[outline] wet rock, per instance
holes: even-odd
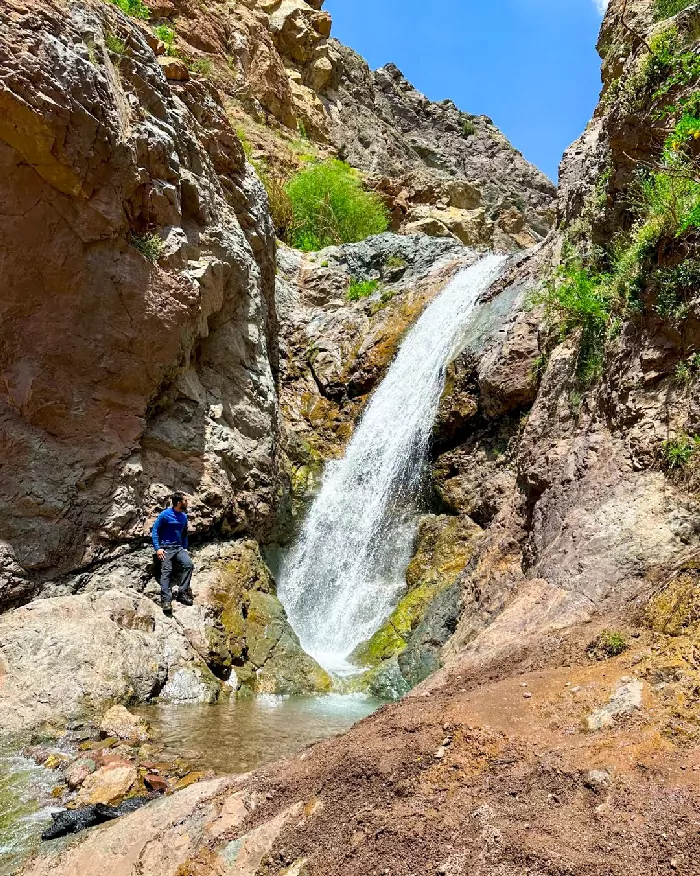
[[[404,664],[400,656],[424,619],[429,608],[444,590],[454,583],[469,561],[481,535],[481,529],[468,518],[429,515],[423,518],[419,527],[415,553],[406,572],[408,592],[400,601],[388,620],[369,641],[358,646],[350,659],[362,666],[377,666],[383,661],[392,661],[386,672],[372,673],[370,684],[373,691],[383,690],[404,693],[409,687],[405,679],[399,683],[395,673],[407,665],[411,678],[421,674],[417,667],[423,662],[419,640],[415,640],[411,658]]]
[[[130,764],[117,762],[100,768],[86,777],[75,800],[75,805],[79,807],[94,804],[112,804],[122,799],[129,791],[137,780],[138,776],[136,767]]]
[[[123,706],[116,705],[107,711],[100,722],[100,730],[108,736],[114,736],[121,740],[128,741],[134,744],[149,740],[152,734],[145,719],[132,714]]]
[[[42,840],[52,840],[69,834],[73,834],[105,822],[133,812],[150,802],[151,798],[147,797],[134,797],[115,807],[99,803],[94,805],[85,806],[78,809],[65,810],[51,815],[53,822],[42,834]]]
[[[69,788],[72,790],[79,788],[87,778],[90,775],[96,771],[97,767],[96,761],[91,758],[85,757],[80,757],[71,763],[64,771],[64,777]]]
[[[276,595],[276,584],[261,555],[258,544],[250,539],[235,542],[207,548],[207,571],[197,579],[197,604],[189,609],[176,608],[176,617],[191,644],[222,678],[226,678],[232,691],[282,694],[330,691],[331,678],[300,646],[298,638],[289,625],[284,609]],[[185,667],[172,675],[161,693],[160,698],[175,701],[199,697],[201,701],[210,701],[218,695],[218,685],[210,686],[206,677],[199,676],[197,667]]]

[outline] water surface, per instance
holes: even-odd
[[[166,753],[182,756],[199,769],[214,770],[219,773],[243,773],[267,763],[296,754],[308,745],[345,731],[353,724],[375,711],[384,701],[362,695],[329,694],[324,696],[293,697],[267,696],[232,701],[228,704],[206,705],[163,705],[142,707],[136,710],[146,718],[156,731],[157,738],[166,745]]]

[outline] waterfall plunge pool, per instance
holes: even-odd
[[[166,754],[182,756],[197,768],[222,773],[243,773],[265,764],[296,754],[309,745],[346,731],[355,723],[374,712],[385,701],[359,694],[351,695],[330,693],[316,696],[279,696],[265,695],[213,705],[164,705],[144,706],[133,710],[144,717],[152,726],[159,741],[165,744]]]

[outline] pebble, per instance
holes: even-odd
[[[523,692],[523,697],[528,699],[532,697],[532,693],[528,691],[524,691],[526,692]]]
[[[526,682],[522,682],[521,685],[521,687],[528,687],[528,683]]]
[[[443,759],[446,753],[445,747],[444,746],[440,746],[436,752],[434,756],[437,759]]]

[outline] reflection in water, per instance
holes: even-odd
[[[319,697],[296,697],[262,696],[253,699],[235,700],[229,704],[211,705],[166,705],[146,707],[135,710],[149,721],[169,753],[180,755],[197,767],[223,773],[243,773],[269,762],[293,755],[308,745],[344,731],[382,705],[382,701],[361,695],[329,695]]]

